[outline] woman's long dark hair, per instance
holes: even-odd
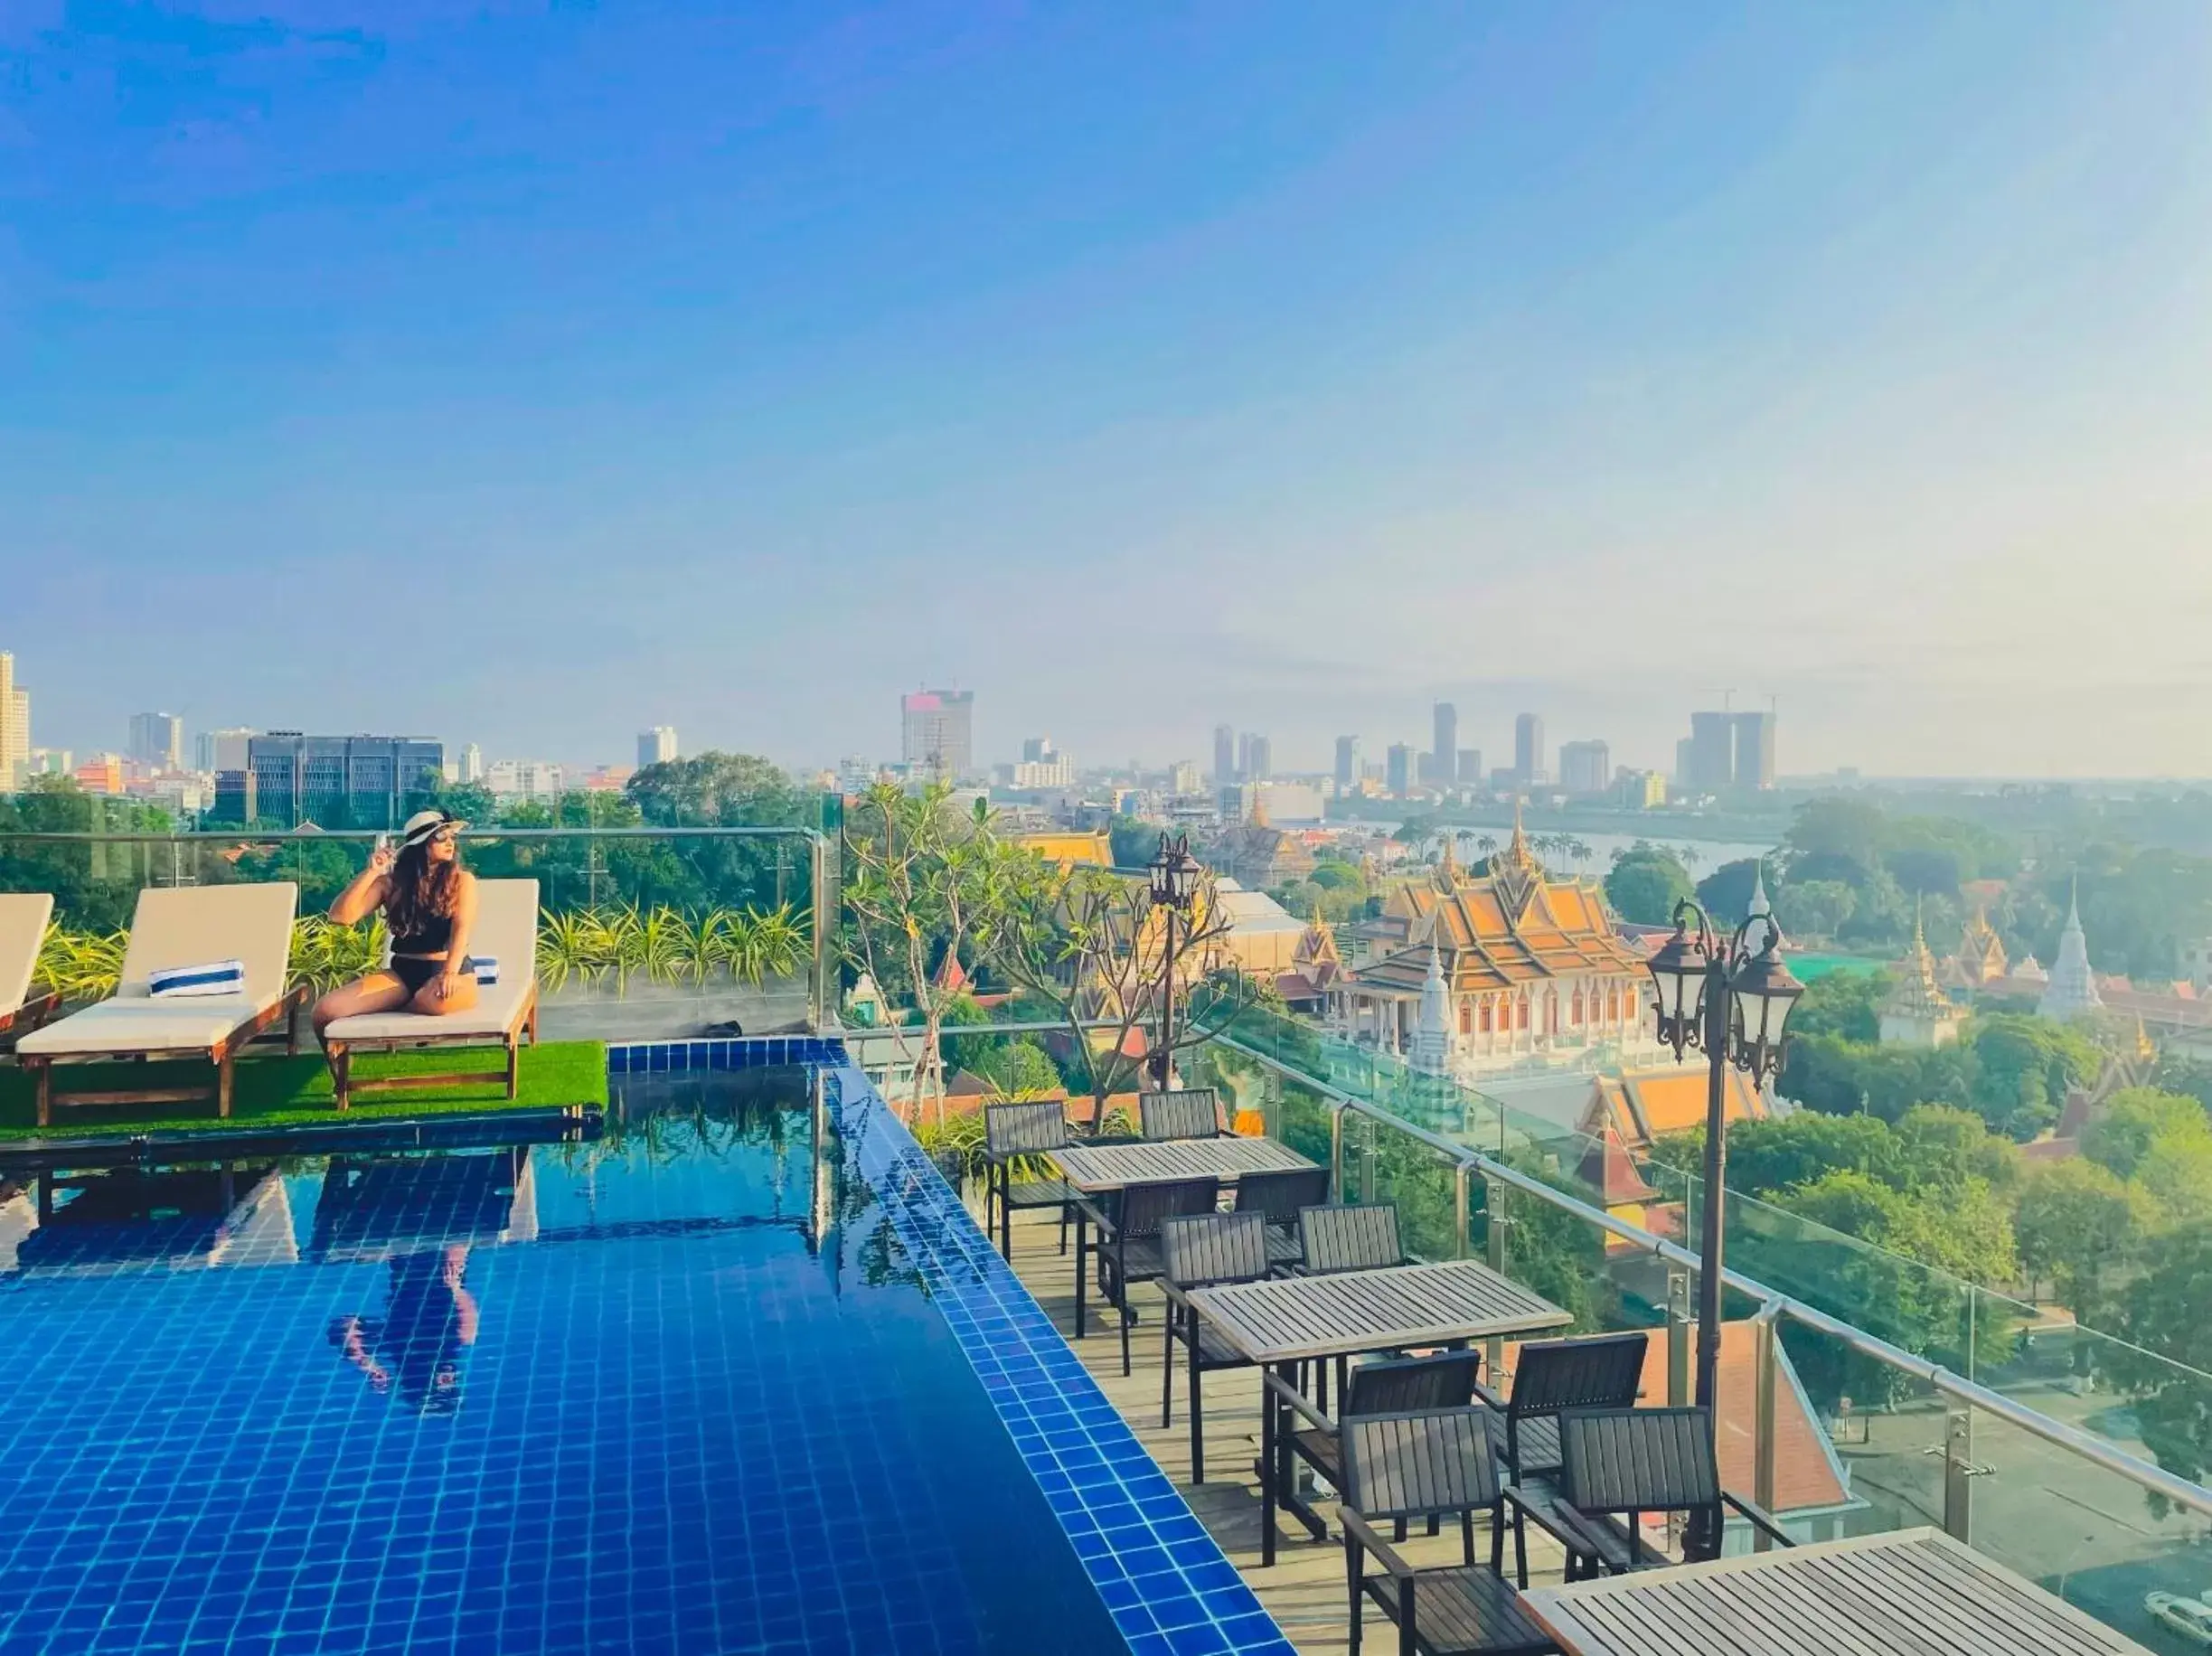
[[[394,936],[406,936],[419,933],[426,919],[450,917],[457,901],[460,859],[457,843],[454,858],[442,862],[430,860],[428,841],[400,849],[391,874],[385,917]]]

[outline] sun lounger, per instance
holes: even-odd
[[[537,1042],[538,998],[534,963],[538,919],[538,883],[531,880],[478,880],[477,916],[468,951],[492,956],[499,962],[497,983],[482,987],[475,1008],[449,1014],[426,1014],[400,1011],[337,1019],[325,1030],[325,1044],[333,1076],[338,1110],[346,1110],[353,1095],[412,1087],[445,1087],[504,1078],[507,1098],[516,1097],[519,1075],[519,1049],[525,1033],[532,1046]],[[483,1047],[504,1047],[504,1069],[391,1076],[365,1081],[351,1076],[352,1060],[358,1053],[447,1046]]]
[[[16,1040],[51,1020],[61,1005],[59,992],[33,995],[32,983],[54,901],[51,894],[0,894],[0,1049],[13,1044]]]
[[[212,1096],[221,1117],[231,1115],[234,1056],[256,1035],[286,1020],[288,1050],[297,1051],[298,1013],[309,991],[286,987],[297,888],[287,882],[144,889],[139,895],[117,995],[24,1036],[17,1043],[18,1060],[35,1076],[38,1124],[50,1125],[53,1106],[192,1102]],[[52,1087],[56,1063],[202,1059],[214,1066],[213,1087],[182,1088],[152,1087],[56,1095]],[[149,978],[158,971],[236,958],[246,966],[243,989],[226,994],[156,999],[148,993]]]

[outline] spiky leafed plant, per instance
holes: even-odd
[[[664,904],[646,912],[630,908],[622,936],[621,955],[624,980],[640,974],[650,983],[677,983],[691,974],[695,955],[695,930],[682,912]]]
[[[305,984],[322,993],[374,971],[383,961],[387,939],[386,925],[381,913],[364,926],[343,926],[319,916],[304,917],[295,921],[288,965],[289,981],[295,985]]]
[[[118,988],[128,935],[120,930],[109,933],[76,932],[51,924],[42,940],[33,978],[34,984],[61,994],[70,1002],[92,1001],[112,996]]]
[[[602,948],[603,934],[597,917],[588,910],[566,910],[541,914],[537,940],[537,973],[543,990],[556,993],[572,980],[589,984],[607,968]]]

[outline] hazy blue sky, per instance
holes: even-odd
[[[391,0],[204,0],[195,6],[0,0],[0,641],[33,692],[40,741],[120,746],[130,711],[166,705],[192,722],[409,729],[513,755],[625,759],[642,723],[795,761],[896,754],[896,694],[924,679],[975,688],[986,757],[1047,729],[1080,757],[1203,756],[1217,720],[1270,730],[1278,767],[1321,766],[1336,731],[1425,742],[1433,695],[1460,703],[1464,743],[1498,751],[1520,707],[1546,711],[1551,739],[1606,735],[1619,761],[1663,764],[1693,702],[1778,695],[1784,770],[2212,774],[2212,5],[2092,3],[1776,6],[1317,4],[556,5]]]

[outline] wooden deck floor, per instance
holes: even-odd
[[[1316,1544],[1293,1519],[1281,1519],[1275,1566],[1259,1566],[1260,1504],[1253,1466],[1258,1445],[1257,1378],[1254,1372],[1237,1370],[1209,1374],[1204,1385],[1207,1482],[1191,1485],[1185,1388],[1179,1375],[1172,1428],[1161,1427],[1162,1338],[1161,1300],[1149,1286],[1136,1290],[1140,1321],[1132,1332],[1133,1373],[1121,1374],[1118,1313],[1099,1314],[1094,1291],[1087,1338],[1072,1341],[1074,1279],[1070,1257],[1057,1253],[1058,1227],[1049,1216],[1021,1212],[1013,1222],[1013,1263],[1017,1273],[1076,1349],[1087,1369],[1300,1651],[1338,1656],[1348,1650],[1345,1556],[1333,1523],[1329,1541]],[[1404,1549],[1414,1563],[1458,1563],[1460,1544],[1454,1532],[1436,1539],[1417,1537]],[[1530,1532],[1531,1586],[1561,1579],[1559,1553]],[[1366,1636],[1370,1648],[1395,1648],[1395,1637],[1379,1612],[1370,1609]],[[1487,1536],[1477,1533],[1478,1548],[1487,1548]]]

